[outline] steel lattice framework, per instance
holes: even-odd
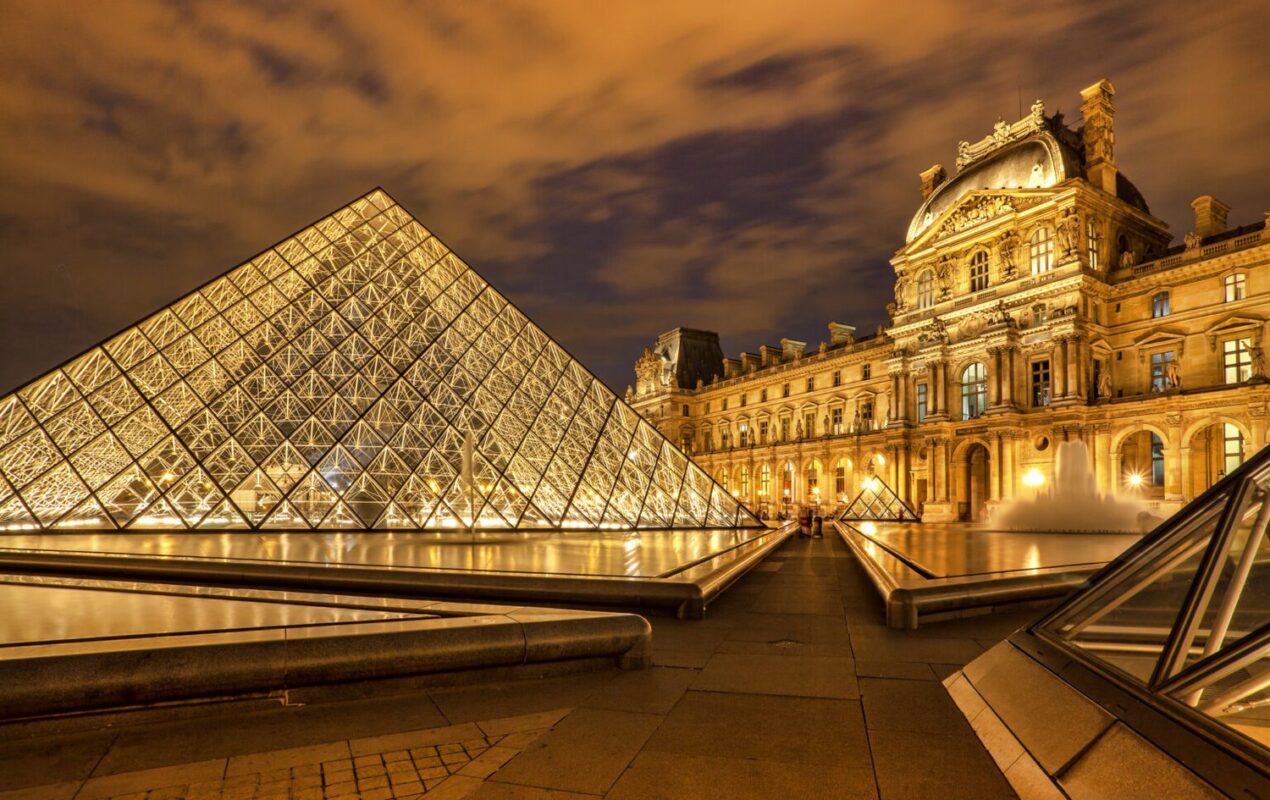
[[[908,505],[904,503],[886,483],[876,476],[871,476],[865,480],[862,490],[850,504],[838,514],[837,519],[848,521],[856,520],[917,522],[921,519]]]
[[[375,190],[0,401],[0,529],[388,529],[609,527],[638,528],[759,526],[758,520],[382,191]]]
[[[1265,449],[1107,567],[1105,571],[1033,627],[1041,636],[1156,704],[1194,720],[1219,724],[1221,732],[1239,734],[1237,745],[1256,743],[1245,749],[1265,764],[1270,751],[1270,535],[1270,448]]]

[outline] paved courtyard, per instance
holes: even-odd
[[[423,688],[418,681],[291,692],[287,703],[259,700],[0,726],[0,800],[126,798],[130,800],[400,798],[676,798],[1008,798],[1012,792],[938,681],[1037,614],[1033,611],[938,623],[914,632],[890,631],[868,581],[836,536],[789,543],[726,592],[701,622],[654,617],[654,668],[633,673],[609,668],[511,681],[494,672],[475,682]]]

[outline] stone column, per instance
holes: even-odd
[[[1110,454],[1110,463],[1109,490],[1113,492],[1120,492],[1122,483],[1122,454],[1118,452]]]
[[[1066,340],[1062,338],[1055,338],[1051,368],[1052,398],[1054,400],[1066,397],[1067,393],[1066,378],[1065,351]]]
[[[936,467],[937,455],[937,445],[935,440],[929,439],[927,442],[927,463],[926,468],[927,478],[927,482],[925,503],[932,504],[936,502],[937,496],[936,486],[937,482],[937,471]]]
[[[990,368],[991,372],[988,382],[988,403],[989,407],[994,407],[1000,404],[1000,391],[1001,369],[1002,360],[1000,348],[992,347],[987,350],[990,357]]]
[[[908,397],[910,380],[906,373],[901,372],[897,383],[898,387],[897,414],[898,419],[903,422],[907,422],[910,418]]]
[[[1067,338],[1065,342],[1065,353],[1064,358],[1066,373],[1065,385],[1068,397],[1079,397],[1081,391],[1078,366],[1079,358],[1079,340],[1075,338]]]
[[[933,365],[932,376],[932,387],[935,391],[937,399],[936,414],[941,415],[947,415],[948,411],[947,402],[947,396],[946,365],[941,361]]]
[[[995,437],[995,451],[989,461],[990,472],[989,489],[989,500],[999,502],[1002,498],[1002,484],[1005,476],[1004,465],[1004,447],[1003,434],[997,433]]]
[[[1110,431],[1098,430],[1094,435],[1095,469],[1096,485],[1101,492],[1114,492],[1117,488],[1113,477],[1116,473],[1112,469],[1110,454]]]
[[[1176,499],[1184,501],[1192,500],[1191,450],[1189,446],[1180,447],[1175,446],[1166,446],[1165,451],[1166,478],[1165,485],[1165,499]]]
[[[1015,464],[1015,454],[1016,440],[1013,434],[1005,434],[1002,443],[1002,470],[1003,474],[1002,485],[1002,499],[1010,499],[1014,497],[1017,478]]]
[[[1015,357],[1016,349],[1013,347],[1007,347],[1004,351],[1004,368],[1002,380],[1002,401],[1004,405],[1012,406],[1014,402],[1013,392],[1015,377]]]
[[[950,498],[951,479],[950,468],[950,452],[948,440],[941,440],[939,447],[940,481],[939,494],[939,501],[944,502],[949,502]]]

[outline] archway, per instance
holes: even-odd
[[[1187,497],[1196,497],[1243,463],[1246,438],[1243,429],[1231,422],[1220,421],[1205,425],[1194,431],[1187,443],[1188,447],[1189,484],[1183,487]]]
[[[1166,468],[1164,441],[1160,435],[1148,429],[1142,429],[1126,436],[1120,444],[1120,475],[1115,476],[1117,490],[1131,490],[1146,498],[1163,498],[1165,492]]]
[[[989,462],[990,456],[988,449],[981,443],[975,442],[966,447],[960,467],[961,477],[957,487],[957,503],[959,519],[963,521],[983,521],[986,517],[986,503],[989,497],[990,466]]]

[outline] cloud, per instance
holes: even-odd
[[[411,2],[39,2],[7,2],[0,47],[0,262],[6,313],[0,316],[0,387],[21,382],[375,185],[382,185],[616,388],[628,383],[633,358],[658,332],[679,324],[720,330],[729,353],[788,336],[816,343],[830,318],[872,330],[890,296],[888,261],[917,203],[916,172],[937,161],[950,165],[956,141],[984,136],[998,116],[1013,117],[1036,96],[1076,117],[1079,89],[1106,75],[1117,85],[1117,154],[1123,168],[1178,235],[1189,229],[1189,199],[1210,192],[1235,205],[1232,221],[1258,219],[1266,202],[1264,132],[1270,125],[1270,58],[1261,40],[1263,8],[1252,0],[1200,8],[1184,2],[1080,4],[934,1],[918,5],[817,2],[711,4],[672,2],[617,3]]]

